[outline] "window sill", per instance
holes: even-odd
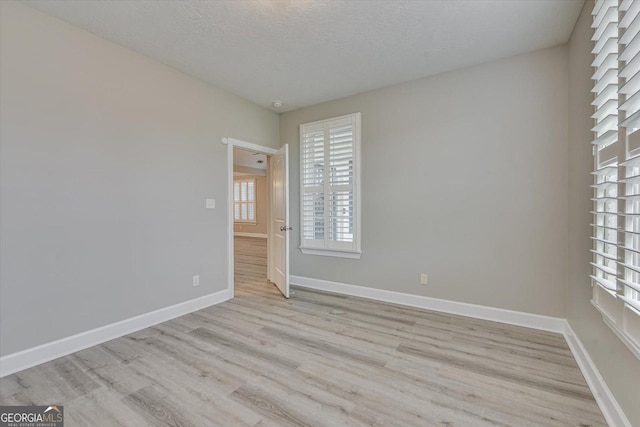
[[[640,344],[636,342],[623,331],[621,331],[609,317],[609,316],[600,309],[596,306],[596,307],[600,312],[602,316],[604,322],[614,333],[628,348],[639,360],[640,358]]]
[[[329,250],[313,248],[307,248],[299,247],[300,251],[304,254],[309,255],[314,255],[323,256],[344,258],[351,259],[361,259],[362,251],[345,251]]]
[[[629,330],[625,327],[632,327],[638,324],[638,314],[634,311],[623,304],[619,304],[623,301],[613,296],[615,304],[614,305],[614,312],[610,313],[604,308],[599,305],[596,301],[592,299],[591,303],[598,311],[601,315],[604,322],[614,333],[629,349],[639,360],[640,358],[640,343],[637,334],[633,334],[633,329]]]
[[[239,225],[257,225],[257,222],[245,221],[234,221],[234,224]]]

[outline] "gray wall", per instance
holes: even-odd
[[[282,141],[291,145],[291,215],[293,223],[291,261],[291,274],[364,286],[546,315],[564,317],[568,258],[567,207],[568,65],[565,45],[320,104],[281,115],[280,130]],[[362,259],[352,260],[301,254],[299,250],[299,160],[298,126],[303,123],[362,111]],[[429,273],[430,286],[419,285],[420,272]]]
[[[589,116],[593,113],[591,89],[592,85],[591,76],[593,70],[590,66],[592,59],[590,51],[592,47],[590,26],[593,3],[589,0],[585,5],[569,44],[569,69],[570,75],[569,102],[569,216],[571,220],[569,224],[569,271],[567,317],[572,327],[585,346],[606,382],[633,425],[640,426],[640,408],[637,403],[640,389],[640,362],[604,323],[601,316],[590,303],[592,291],[588,277],[591,273],[590,262],[590,241],[592,216],[588,213],[592,208],[592,192],[589,186],[592,182],[591,170],[593,163],[590,141],[594,138],[590,129],[593,123]]]
[[[1,172],[0,229],[1,239],[0,314],[0,354],[4,355],[224,289],[227,285],[226,147],[220,143],[221,136],[231,136],[274,147],[279,146],[278,115],[196,79],[20,4],[1,0],[0,45]],[[205,198],[217,198],[216,210],[204,210]],[[191,287],[193,274],[201,274],[200,287]]]

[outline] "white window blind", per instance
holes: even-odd
[[[240,179],[234,180],[234,221],[237,222],[256,223],[256,180],[252,178],[250,179]]]
[[[359,169],[360,129],[360,113],[312,123],[300,125],[301,166],[301,220],[302,228],[300,249],[306,254],[327,255],[360,258],[360,234]]]
[[[593,74],[594,138],[593,144],[594,158],[594,193],[592,267],[593,303],[602,314],[604,320],[639,358],[640,355],[640,132],[636,133],[640,125],[640,1],[598,0],[593,10],[594,48]]]

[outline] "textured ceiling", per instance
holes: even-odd
[[[568,40],[584,0],[499,0],[365,1],[259,0],[255,1],[197,0],[109,0],[29,0],[24,3],[223,88],[276,111],[285,111],[458,68],[564,43]],[[281,100],[283,104],[279,109],[271,106],[272,100]]]

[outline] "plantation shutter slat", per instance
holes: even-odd
[[[591,250],[591,252],[600,256],[611,259],[615,260],[616,258],[616,257],[607,253],[595,251],[596,250]]]
[[[592,66],[597,67],[601,67],[605,62],[611,53],[617,53],[617,48],[618,46],[616,37],[609,37],[603,45],[599,51],[593,50],[592,53],[596,54],[594,61],[592,62]]]
[[[624,268],[637,273],[640,273],[640,266],[636,266],[632,264],[622,263],[624,262],[619,262],[618,264]],[[632,283],[629,286],[636,288],[640,288],[640,285],[633,282],[629,282],[624,280],[625,279],[620,279],[619,281],[628,283]]]
[[[640,10],[640,4],[636,1],[631,1],[629,2],[622,2],[619,9],[623,13],[619,26],[621,28],[626,28],[630,27],[633,21],[637,17]],[[622,44],[628,44],[622,40],[624,40],[624,35],[620,38]]]
[[[623,35],[620,39],[620,44],[625,45],[625,46],[630,45],[631,41],[638,35],[640,28],[640,19],[637,19],[640,15],[636,15],[636,16],[630,24],[626,29]],[[627,58],[625,62],[631,60],[630,56],[634,54],[633,52],[629,52]]]
[[[608,175],[615,176],[617,182],[617,164],[616,162],[618,155],[617,135],[615,140],[610,144],[603,146],[598,146],[596,151],[598,168],[601,170],[609,166],[614,165],[615,171],[605,170],[604,169],[603,173]],[[606,181],[610,181],[607,178]]]
[[[590,264],[595,268],[609,275],[616,275],[618,270],[614,267],[608,267],[600,263],[596,263],[592,262]]]
[[[637,92],[640,85],[640,71],[632,76],[626,79],[625,83],[620,87],[619,92],[621,94],[627,95],[631,95]],[[621,109],[626,110],[622,106]]]
[[[622,245],[621,244],[620,248],[626,251],[640,253],[640,250],[638,249],[634,249],[634,248]]]
[[[614,282],[595,276],[592,275],[591,277],[597,284],[610,291],[615,291],[616,287],[615,282]]]
[[[619,73],[619,77],[627,79],[634,75],[640,71],[640,54],[636,54],[620,68]]]
[[[599,39],[606,29],[609,22],[618,21],[617,2],[612,0],[603,0],[601,1],[597,1],[595,5],[592,13],[594,17],[592,27],[596,29],[595,33]]]
[[[620,123],[620,127],[622,128],[635,129],[638,127],[638,123],[640,122],[640,111],[636,111],[627,118]]]
[[[633,308],[634,312],[639,315],[640,315],[640,303],[638,300],[627,297],[623,295],[619,298],[626,302],[629,306]]]
[[[597,95],[591,105],[592,105],[598,109],[602,105],[612,99],[612,95],[617,95],[617,82],[614,82],[606,87],[603,91],[598,94]]]
[[[614,129],[610,129],[601,135],[597,138],[593,140],[593,144],[595,145],[599,145],[603,146],[610,145],[618,139],[618,131]]]

